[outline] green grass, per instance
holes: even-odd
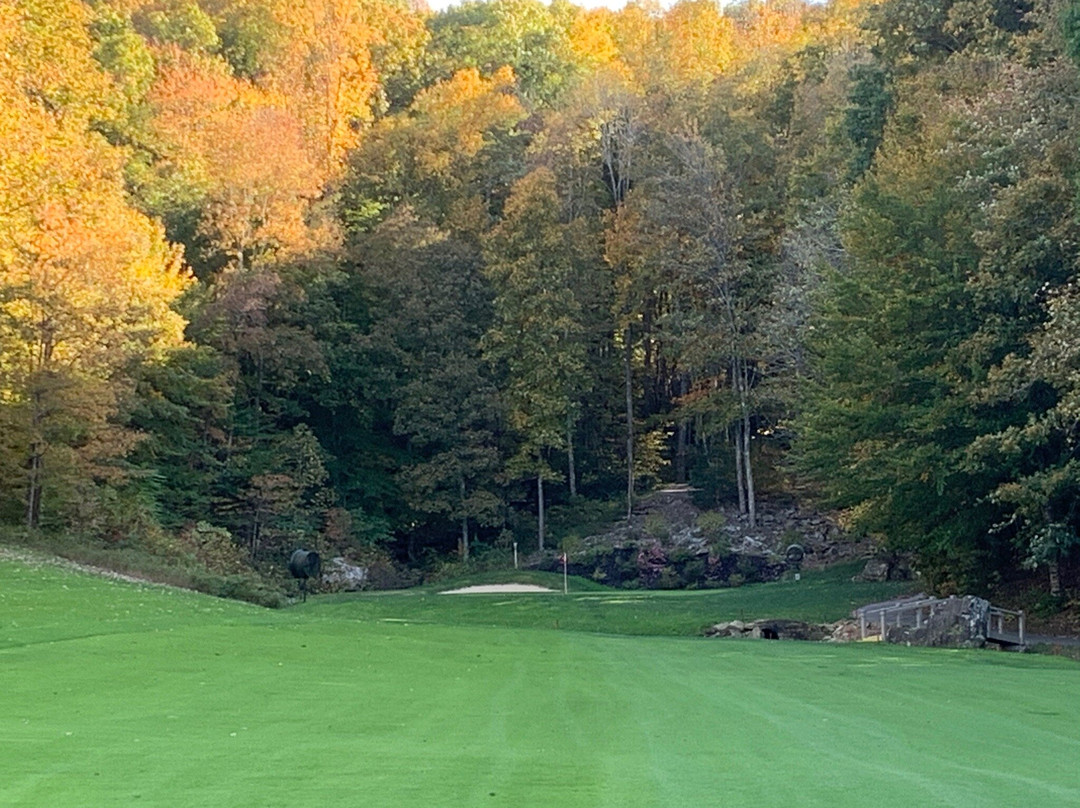
[[[302,607],[314,617],[338,619],[401,619],[416,623],[443,623],[521,628],[546,628],[614,634],[691,636],[700,635],[704,627],[722,621],[762,617],[799,619],[814,622],[830,622],[849,616],[852,609],[863,604],[911,591],[910,582],[856,583],[850,579],[862,566],[857,564],[838,566],[825,571],[807,573],[799,580],[721,589],[686,591],[635,591],[613,590],[586,579],[571,578],[569,597],[562,596],[563,579],[557,574],[534,572],[484,573],[413,590],[323,597]],[[458,596],[440,595],[441,591],[462,586],[510,581],[537,584],[558,590],[558,594],[473,594]]]
[[[441,596],[423,592],[312,600],[300,608],[275,612],[171,589],[117,583],[46,567],[0,561],[0,806],[394,806],[634,807],[727,806],[1074,806],[1080,803],[1080,665],[1052,657],[881,647],[707,640],[692,637],[615,635],[640,632],[650,606],[661,634],[677,634],[725,615],[723,609],[811,610],[843,583],[738,590],[625,596],[604,594],[604,603],[552,595],[523,597],[544,604],[514,613],[495,596]],[[592,621],[601,622],[604,635],[566,629]],[[636,621],[615,607],[637,608]],[[544,627],[556,616],[561,630]]]

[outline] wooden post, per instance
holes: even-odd
[[[867,636],[867,622],[866,615],[864,611],[860,611],[860,629],[861,639],[865,640]]]
[[[921,606],[916,609],[916,629],[921,628],[922,624],[922,608]]]
[[[880,615],[881,641],[884,642],[886,641],[887,626],[886,619],[886,613],[885,609],[882,609]]]
[[[518,544],[515,540],[513,543],[513,548],[514,568],[518,570]]]
[[[1025,644],[1025,616],[1023,611],[1021,610],[1018,616],[1018,625],[1019,641],[1021,645]]]

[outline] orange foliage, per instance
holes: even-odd
[[[345,153],[357,144],[361,132],[373,119],[372,104],[377,98],[379,79],[372,58],[371,48],[385,41],[371,20],[374,4],[345,0],[283,0],[274,5],[274,16],[287,30],[287,49],[271,79],[271,86],[286,99],[290,110],[302,123],[305,139],[318,147],[318,159],[324,172],[335,174],[340,170]]]
[[[155,128],[170,149],[172,160],[207,192],[208,203],[204,210],[202,228],[217,246],[242,266],[256,254],[307,249],[313,245],[313,236],[304,219],[310,202],[320,191],[322,179],[304,140],[302,125],[288,110],[284,99],[232,76],[223,62],[172,49],[151,93]]]
[[[0,189],[0,286],[4,291],[3,316],[4,370],[17,375],[36,372],[52,361],[83,371],[116,365],[133,351],[181,340],[183,321],[168,307],[187,282],[176,251],[164,243],[162,228],[128,206],[122,172],[122,155],[85,128],[109,84],[90,56],[90,44],[81,26],[85,19],[82,4],[57,2],[36,4],[39,11],[19,19],[7,8],[0,13],[0,39],[5,56],[0,62]],[[48,66],[42,63],[63,58],[65,63]]]
[[[633,1],[615,15],[612,22],[612,34],[619,51],[620,59],[641,83],[647,83],[648,77],[657,71],[661,58],[657,50],[658,44],[658,21],[660,17],[659,6],[654,3],[647,5]]]

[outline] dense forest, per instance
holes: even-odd
[[[705,504],[736,503],[752,525],[760,492],[792,492],[841,513],[846,528],[913,557],[932,586],[991,586],[1017,568],[1040,568],[1057,595],[1059,568],[1080,546],[1080,214],[1080,73],[1080,4],[1061,0],[872,0],[633,3],[616,12],[531,0],[470,1],[436,14],[409,0],[5,0],[0,12],[0,519],[12,532],[61,534],[76,542],[186,554],[223,569],[274,566],[301,543],[335,553],[376,553],[410,564],[504,552],[511,541],[543,549],[547,511],[607,503],[625,515],[635,496],[661,482],[690,482]]]

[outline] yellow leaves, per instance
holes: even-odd
[[[278,95],[231,76],[223,62],[173,50],[150,96],[155,112],[154,127],[164,141],[171,160],[196,179],[208,196],[201,228],[225,252],[242,264],[253,252],[302,250],[311,247],[314,235],[304,220],[309,201],[318,195],[323,179],[305,139],[301,122],[289,112],[287,102]]]
[[[283,0],[274,7],[274,15],[286,28],[287,49],[272,79],[272,87],[288,99],[290,110],[303,124],[305,136],[319,151],[318,158],[324,173],[338,174],[346,152],[358,144],[361,131],[373,120],[372,104],[379,89],[378,76],[372,58],[372,48],[383,43],[384,37],[368,16],[381,4],[356,2],[352,0]]]
[[[879,0],[832,0],[823,10],[821,17],[815,20],[818,38],[835,41],[854,40],[866,34],[861,25],[865,8],[876,4]]]
[[[459,71],[454,76],[419,93],[412,107],[415,114],[426,119],[425,129],[429,133],[428,138],[438,145],[438,151],[425,153],[422,157],[436,174],[438,168],[448,168],[454,153],[471,157],[478,153],[485,143],[485,133],[495,128],[507,128],[525,117],[526,113],[514,94],[515,80],[512,68],[503,66],[489,79],[484,79],[475,67]]]
[[[483,78],[475,68],[463,70],[419,93],[412,106],[410,117],[386,123],[387,128],[396,129],[414,142],[413,157],[422,174],[450,179],[461,162],[477,155],[489,141],[490,134],[495,131],[508,129],[527,115],[513,92],[515,81],[513,71],[504,66],[489,79]]]
[[[3,56],[0,67],[0,99],[6,101],[16,94],[74,129],[82,129],[90,119],[106,117],[111,86],[109,79],[98,69],[93,57],[87,26],[89,12],[85,4],[76,0],[5,0],[6,9],[0,20],[0,39]]]
[[[683,81],[709,81],[729,68],[736,57],[736,33],[733,21],[722,13],[719,6],[708,0],[691,0],[678,4],[664,17],[663,24],[670,50],[669,58],[671,67],[677,78]]]
[[[189,281],[179,259],[179,251],[167,245],[160,227],[127,206],[119,182],[111,187],[91,187],[86,193],[44,200],[36,210],[35,226],[20,234],[5,234],[19,242],[20,261],[4,263],[0,271],[8,303],[3,327],[18,334],[32,361],[26,372],[45,370],[53,364],[91,374],[104,373],[132,356],[181,342],[184,322],[169,306]]]
[[[612,30],[612,13],[606,9],[594,9],[580,12],[575,18],[569,32],[570,48],[577,62],[592,68],[607,64],[617,59],[619,54]]]
[[[13,28],[11,11],[0,12],[0,36],[20,48],[0,62],[0,94],[6,105],[0,128],[0,286],[5,302],[0,319],[0,343],[15,361],[3,364],[4,388],[10,394],[18,389],[17,379],[56,367],[103,378],[134,354],[182,340],[183,321],[169,306],[189,281],[176,250],[166,244],[161,227],[128,206],[122,171],[122,155],[86,128],[97,101],[77,94],[100,92],[109,84],[92,61],[82,5],[53,0],[16,4],[22,13]]]
[[[525,221],[532,213],[539,211],[555,220],[558,215],[560,202],[556,189],[556,176],[550,168],[542,166],[535,169],[515,183],[504,206],[504,219],[509,222]]]

